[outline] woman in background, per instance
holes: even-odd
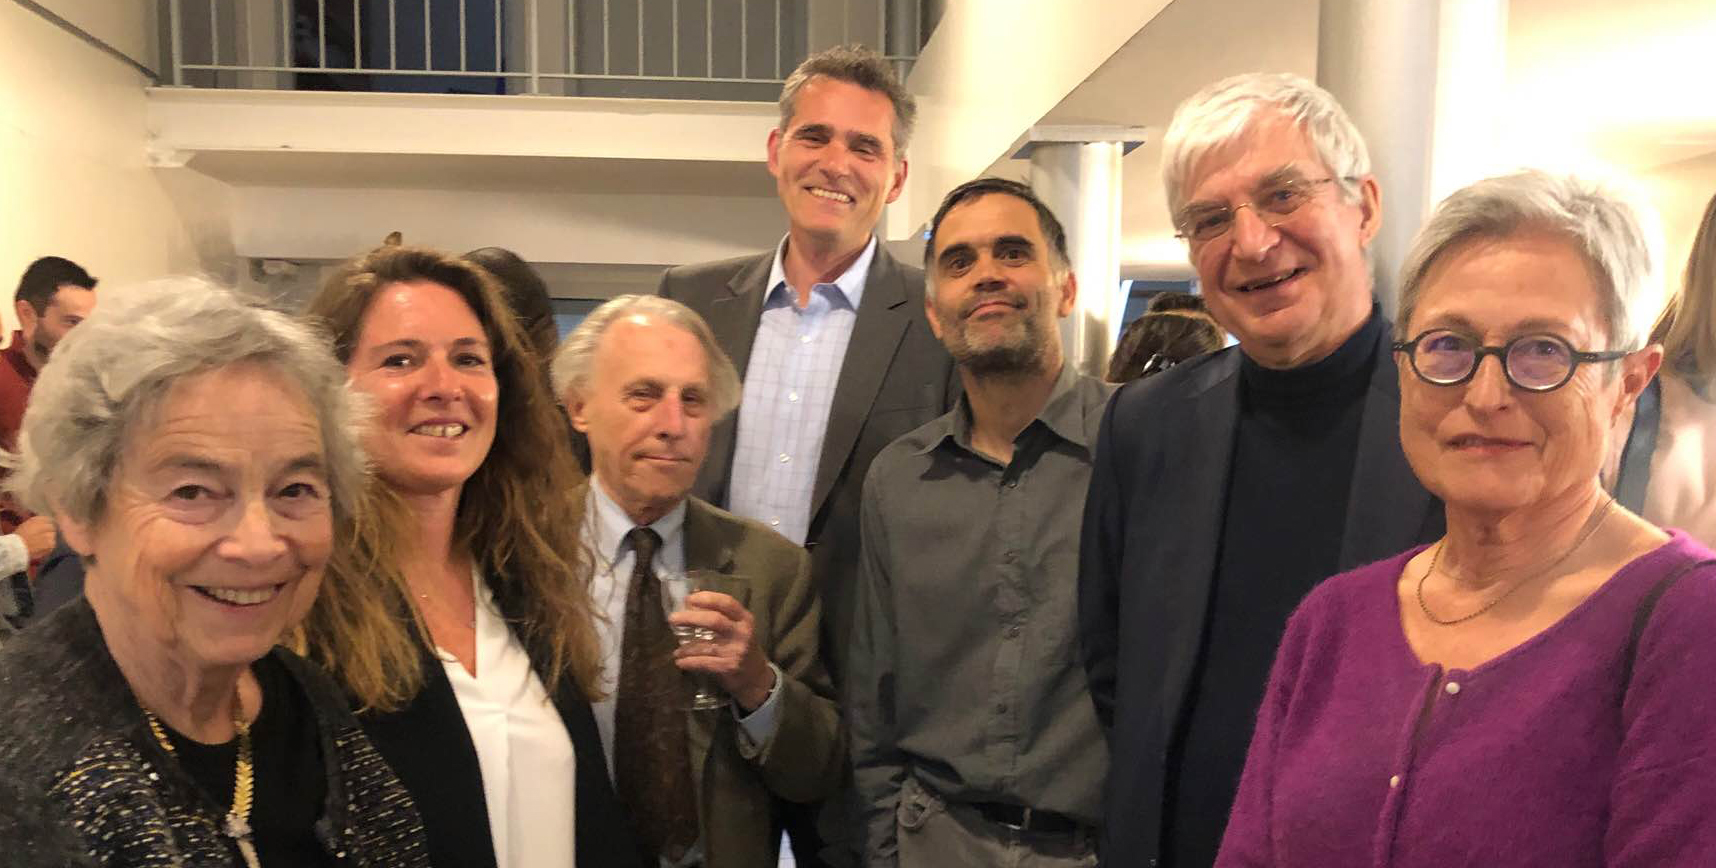
[[[1642,395],[1616,441],[1625,445],[1615,456],[1611,486],[1619,502],[1661,526],[1681,529],[1707,545],[1716,546],[1716,200],[1714,196],[1706,209],[1686,267],[1683,288],[1658,324],[1652,339],[1664,346],[1664,362],[1659,374]]]

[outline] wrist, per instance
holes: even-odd
[[[754,674],[747,678],[744,688],[733,692],[734,700],[746,714],[752,713],[767,701],[768,697],[776,689],[776,679],[775,670],[766,663],[759,661]]]

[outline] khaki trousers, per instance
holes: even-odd
[[[948,803],[922,786],[914,777],[907,777],[901,789],[897,813],[897,847],[899,868],[1039,868],[1085,868],[1097,865],[1093,834],[1083,832],[1054,834],[1014,830],[986,819],[975,810],[957,803]]]

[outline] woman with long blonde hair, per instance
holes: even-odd
[[[1659,375],[1639,398],[1632,417],[1615,440],[1624,444],[1611,464],[1612,487],[1619,501],[1660,526],[1681,529],[1705,544],[1716,546],[1716,200],[1714,196],[1707,206],[1686,267],[1683,286],[1657,324],[1650,339],[1664,346],[1664,361]]]
[[[364,440],[375,466],[363,522],[338,546],[330,569],[380,574],[391,592],[380,600],[323,596],[305,625],[307,652],[334,672],[354,698],[366,731],[411,791],[428,827],[435,865],[553,866],[630,864],[634,850],[625,839],[626,824],[614,796],[588,702],[597,697],[597,657],[587,561],[579,538],[582,504],[570,495],[583,480],[567,448],[564,423],[541,377],[539,363],[490,274],[463,259],[418,247],[384,247],[348,263],[324,287],[304,312],[327,328],[355,389],[370,396],[378,409]],[[356,612],[382,605],[394,614],[386,629],[354,629]]]

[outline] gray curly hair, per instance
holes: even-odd
[[[299,388],[317,413],[327,467],[332,504],[338,515],[347,515],[363,489],[367,470],[358,430],[367,413],[360,399],[348,389],[346,372],[332,354],[327,338],[312,326],[202,279],[175,277],[112,293],[58,345],[33,388],[7,488],[34,512],[59,513],[90,524],[104,517],[109,485],[116,475],[129,438],[146,426],[171,388],[182,379],[242,363],[258,363],[278,372]]]

